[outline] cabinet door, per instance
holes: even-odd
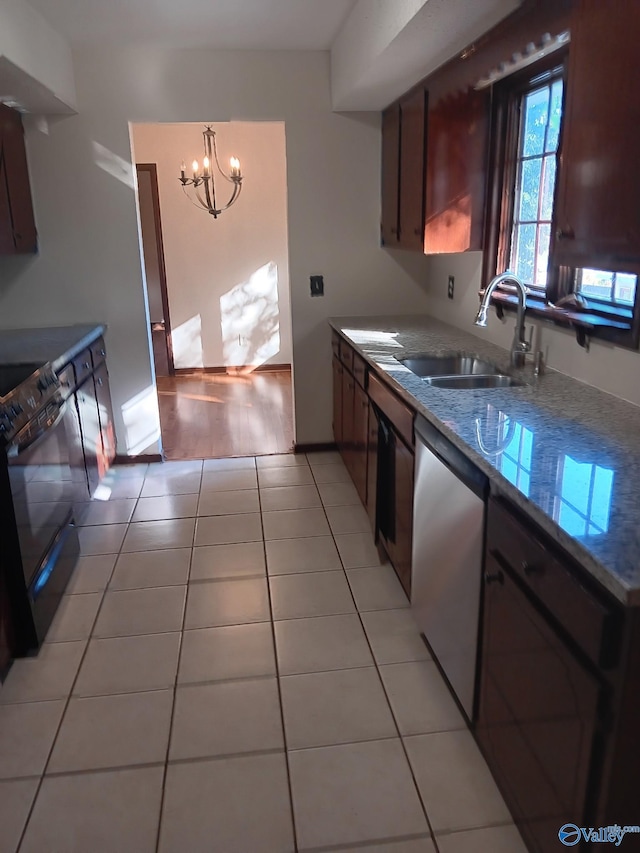
[[[342,454],[346,466],[353,477],[354,448],[355,441],[354,432],[354,407],[355,381],[352,375],[343,367],[342,386]]]
[[[352,476],[355,486],[365,507],[367,502],[367,452],[369,401],[366,393],[356,382],[354,394],[353,435]]]
[[[558,830],[564,823],[573,822],[579,826],[593,819],[585,811],[592,756],[599,719],[599,702],[604,709],[605,694],[598,680],[582,665],[515,581],[506,567],[488,554],[485,569],[481,686],[477,735],[488,762],[530,850],[540,853],[555,853],[558,849]]]
[[[395,541],[393,546],[392,563],[407,595],[411,596],[411,572],[414,474],[414,454],[396,435],[395,446]]]
[[[421,88],[400,103],[400,180],[399,203],[399,245],[403,248],[422,251],[424,239],[424,204],[426,112],[426,91]]]
[[[343,368],[337,357],[334,356],[332,360],[333,380],[333,433],[336,444],[341,448],[342,442],[342,384]]]
[[[7,254],[30,253],[37,250],[37,238],[34,219],[22,123],[20,114],[0,103],[0,251]]]
[[[106,362],[101,362],[94,373],[94,379],[99,422],[102,453],[100,465],[100,476],[104,475],[114,460],[116,453],[114,420],[112,403],[110,393],[108,372]]]
[[[441,95],[437,100],[430,98],[428,118],[426,187],[426,216],[424,246],[425,253],[457,252],[482,249],[489,129],[489,96],[486,91],[470,89]]]
[[[102,446],[100,434],[100,424],[93,376],[90,375],[76,391],[76,399],[81,431],[82,442],[89,493],[93,494],[100,481],[101,471]]]
[[[382,192],[381,229],[381,245],[392,247],[397,246],[399,235],[399,200],[400,160],[400,111],[399,104],[394,104],[382,113],[382,165],[381,188]]]
[[[370,403],[368,409],[367,465],[367,496],[366,505],[372,530],[377,540],[377,494],[378,472],[378,454],[379,420],[374,405]]]
[[[606,269],[640,257],[640,169],[638,165],[637,129],[640,123],[640,102],[633,82],[637,76],[637,47],[640,40],[640,17],[637,0],[618,0],[613,4],[595,0],[580,0],[576,3],[571,29],[571,43],[557,201],[554,258],[557,263],[573,266],[592,266]]]

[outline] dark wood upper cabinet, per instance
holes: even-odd
[[[487,90],[477,91],[470,87],[463,90],[451,91],[438,98],[430,97],[428,119],[426,184],[426,219],[424,233],[424,253],[457,252],[482,249],[489,133],[490,98]]]
[[[381,183],[382,199],[381,222],[381,240],[382,246],[396,247],[398,242],[399,220],[400,142],[400,111],[399,104],[394,104],[382,113],[382,168]]]
[[[640,123],[640,100],[637,96],[634,81],[637,75],[637,47],[640,42],[640,17],[637,0],[618,0],[613,4],[595,0],[576,0],[572,22],[569,67],[556,211],[554,258],[557,263],[575,267],[620,268],[620,264],[640,258],[640,173],[638,158],[637,129]]]
[[[400,102],[400,182],[399,205],[399,247],[422,251],[424,239],[424,218],[425,214],[424,193],[426,126],[426,105],[427,95],[424,88],[419,88]]]
[[[19,113],[0,103],[0,254],[13,254],[32,253],[37,250],[37,239],[30,188],[22,121]]]
[[[419,88],[385,110],[382,117],[382,207],[381,240],[383,246],[422,251],[424,236],[424,187],[426,124],[426,90]]]

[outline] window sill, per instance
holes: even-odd
[[[576,338],[579,344],[588,349],[588,338],[594,335],[608,339],[624,345],[626,337],[630,340],[625,345],[637,348],[631,339],[632,327],[632,320],[613,319],[591,311],[578,311],[552,307],[538,297],[528,295],[526,301],[526,308],[528,314],[538,318],[550,321],[557,325],[573,328],[576,333]],[[495,306],[499,317],[502,318],[505,309],[509,311],[517,309],[518,299],[516,294],[495,290],[490,301]]]

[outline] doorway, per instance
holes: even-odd
[[[163,449],[167,459],[181,459],[286,453],[294,448],[291,312],[289,286],[285,127],[283,122],[230,122],[215,124],[220,164],[229,164],[229,154],[239,157],[244,178],[241,198],[215,219],[197,206],[180,185],[180,163],[201,155],[203,124],[132,124],[132,146],[137,164],[143,261],[145,265]],[[220,194],[224,195],[228,186],[221,179]]]
[[[171,332],[160,209],[157,174],[157,167],[155,163],[137,163],[136,167],[137,173],[140,222],[144,264],[146,276],[149,313],[150,332],[156,377],[164,377],[173,376],[175,372],[171,342]]]

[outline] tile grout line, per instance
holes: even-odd
[[[260,483],[258,478],[258,499],[260,511],[260,522],[262,533],[262,541],[265,564],[266,584],[270,617],[271,637],[273,648],[276,682],[279,704],[280,718],[283,736],[284,754],[289,800],[290,815],[293,835],[293,845],[296,852],[299,848],[293,798],[293,790],[286,728],[285,723],[280,671],[275,632],[275,624],[268,566],[268,561],[264,531],[264,526]]]
[[[370,642],[355,595],[336,540],[325,509],[325,514],[343,569],[346,580],[356,611],[363,633],[377,672],[379,681],[386,699],[396,730],[398,739],[405,757],[418,798],[422,808],[433,845],[435,849],[435,853],[439,853],[439,849],[431,822],[421,793],[415,775],[390,699],[380,671],[379,665]]]
[[[197,526],[196,522],[193,530],[187,578],[181,625],[178,643],[178,652],[176,664],[176,670],[174,678],[172,702],[169,724],[166,753],[164,763],[160,799],[155,849],[157,853],[160,847],[162,824],[164,809],[169,762],[169,757],[173,735],[173,729],[178,687],[178,679],[181,661],[183,640],[187,613],[187,607],[189,599],[189,584],[191,573]],[[204,464],[203,459],[200,477],[200,485],[202,481]]]
[[[104,590],[87,638],[76,672],[69,689],[61,716],[50,748],[29,810],[16,848],[17,853],[20,851],[41,790],[46,776],[46,772],[48,767],[70,704],[75,686],[88,651],[90,642],[102,608],[107,589],[112,577],[126,536],[126,531],[116,557],[111,573]]]

